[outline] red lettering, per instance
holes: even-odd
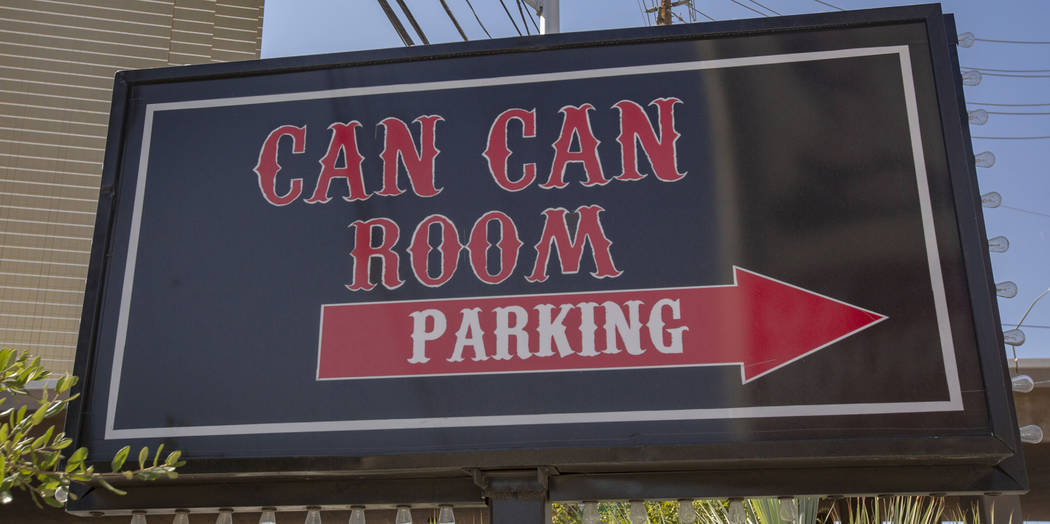
[[[404,165],[413,191],[417,196],[430,197],[437,195],[442,190],[435,187],[435,159],[439,152],[436,146],[436,122],[445,120],[439,115],[425,115],[417,118],[412,122],[420,124],[420,146],[418,150],[407,124],[394,117],[389,117],[380,122],[385,131],[384,149],[380,155],[384,165],[384,176],[383,189],[376,194],[384,196],[397,196],[405,191],[398,186],[399,161]]]
[[[523,244],[520,239],[516,226],[512,219],[501,211],[489,211],[480,217],[474,224],[467,247],[472,269],[477,278],[488,284],[498,284],[508,278],[515,270],[520,248]],[[488,240],[488,224],[494,221],[499,224],[500,239],[495,245],[499,251],[500,269],[495,275],[488,272],[488,250],[491,245]]]
[[[452,278],[458,266],[459,253],[463,247],[459,242],[457,229],[450,219],[442,215],[435,214],[427,217],[418,225],[413,235],[409,251],[413,272],[418,281],[429,287],[437,287],[442,285]],[[431,225],[439,225],[440,241],[437,248],[441,255],[441,266],[437,277],[431,277],[429,270],[429,255],[434,248],[430,246],[430,233]]]
[[[298,127],[290,125],[283,125],[271,131],[260,150],[257,164],[253,170],[257,174],[260,190],[266,201],[275,206],[285,206],[298,198],[302,190],[302,178],[291,178],[289,191],[283,195],[278,195],[276,191],[276,177],[281,168],[278,162],[278,148],[280,140],[283,136],[292,136],[292,154],[302,154],[305,150],[305,144],[306,126]]]
[[[324,157],[319,161],[322,167],[318,182],[313,195],[305,202],[310,203],[326,203],[332,199],[327,195],[332,180],[338,178],[345,179],[348,185],[349,195],[341,198],[349,202],[360,200],[366,200],[370,195],[366,192],[361,168],[364,157],[359,153],[356,137],[356,129],[362,125],[357,121],[352,121],[345,124],[341,123],[334,123],[329,126],[332,133],[328,149]],[[344,156],[344,167],[336,167],[341,150]]]
[[[375,218],[366,221],[358,220],[348,226],[355,229],[355,244],[353,249],[350,253],[353,259],[353,282],[345,286],[352,291],[370,291],[376,286],[369,279],[369,267],[372,257],[378,257],[381,262],[381,276],[380,280],[386,289],[396,289],[404,283],[398,276],[399,262],[399,255],[392,250],[399,238],[399,229],[396,223],[386,218]],[[379,246],[372,246],[371,238],[374,229],[382,232],[382,240]]]
[[[575,211],[579,217],[574,239],[570,240],[566,218],[567,210],[563,208],[549,208],[543,212],[546,218],[540,240],[535,246],[537,254],[532,274],[525,277],[528,282],[542,282],[548,279],[547,270],[548,262],[550,258],[552,245],[557,249],[559,263],[562,269],[562,274],[578,274],[585,244],[589,242],[596,270],[590,274],[596,278],[618,277],[622,272],[616,269],[610,253],[611,242],[605,234],[598,215],[605,209],[597,205],[579,206]]]
[[[686,175],[677,171],[676,142],[681,135],[674,128],[674,105],[682,101],[674,97],[670,98],[657,98],[649,104],[658,107],[658,123],[660,130],[659,139],[644,109],[638,104],[629,100],[623,100],[612,106],[620,111],[620,133],[617,139],[621,148],[622,172],[614,178],[626,181],[641,180],[645,175],[638,172],[638,163],[636,143],[640,143],[653,169],[654,174],[660,181],[675,182]]]
[[[487,161],[490,173],[497,184],[505,190],[514,192],[522,190],[532,183],[536,175],[536,163],[527,163],[523,165],[523,174],[518,180],[512,181],[509,176],[507,162],[511,152],[507,143],[508,126],[511,120],[518,120],[522,125],[522,138],[534,138],[536,134],[535,109],[529,111],[517,108],[511,108],[500,114],[494,121],[490,129],[486,149],[483,154]]]
[[[544,189],[563,188],[568,185],[564,180],[564,172],[568,162],[582,162],[587,179],[581,183],[587,187],[606,184],[610,181],[604,177],[596,148],[600,142],[596,139],[591,129],[588,111],[593,110],[594,106],[588,103],[579,106],[565,106],[559,110],[563,115],[563,122],[559,137],[552,146],[556,150],[547,182],[539,185]],[[574,136],[578,138],[580,146],[578,151],[570,151]]]

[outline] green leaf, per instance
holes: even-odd
[[[181,451],[176,450],[169,453],[164,463],[169,466],[176,466],[181,456]]]
[[[31,418],[31,424],[34,426],[38,425],[42,422],[46,415],[47,409],[50,404],[46,404],[39,407],[33,414]]]
[[[73,464],[78,464],[83,463],[86,458],[89,450],[85,447],[81,447],[74,452],[69,458],[68,463]]]
[[[99,484],[106,489],[118,495],[122,496],[127,494],[127,492],[114,487],[110,484],[103,478],[98,478]]]
[[[149,450],[148,446],[143,446],[140,450],[138,457],[139,469],[146,469],[146,463],[148,459],[149,455]]]
[[[158,447],[155,454],[152,464],[153,467],[157,467],[159,459],[164,448],[164,444],[162,442]]]
[[[111,472],[118,472],[123,466],[130,451],[130,446],[125,446],[118,450],[111,461]]]

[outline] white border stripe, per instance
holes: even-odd
[[[149,104],[146,108],[128,255],[118,319],[116,343],[106,410],[105,439],[148,438],[339,431],[354,431],[545,424],[752,418],[913,413],[963,410],[963,406],[935,235],[910,59],[908,46],[876,47],[585,70],[471,79],[358,87],[316,91]],[[898,55],[902,70],[907,113],[930,273],[949,394],[948,401],[769,406],[729,408],[570,413],[303,422],[115,429],[115,416],[128,324],[143,200],[147,177],[148,159],[154,112],[159,111],[276,103],[331,98],[418,92],[690,71],[869,56]]]

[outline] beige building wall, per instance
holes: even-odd
[[[101,171],[114,73],[123,70],[253,59],[259,58],[264,0],[1,0],[0,5],[0,346],[30,350],[55,372],[71,372],[80,319]]]

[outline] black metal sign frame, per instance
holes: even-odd
[[[84,379],[67,421],[67,432],[102,453],[128,443],[186,448],[190,462],[180,483],[136,488],[134,497],[116,498],[96,491],[70,507],[75,511],[140,507],[252,505],[260,492],[284,505],[419,502],[478,502],[485,493],[486,471],[539,469],[553,500],[807,494],[1018,492],[1027,489],[1004,354],[953,41],[954,25],[935,5],[900,8],[524,38],[119,73],[115,85],[102,185],[75,370]],[[371,95],[375,71],[414,71],[439,78],[410,84],[387,81],[383,93],[409,93],[454,87],[513,89],[516,84],[570,82],[713,70],[726,82],[744,82],[725,71],[740,65],[817,64],[796,74],[828,74],[818,68],[866,57],[889,57],[903,76],[914,169],[920,172],[918,195],[925,232],[923,276],[933,282],[935,361],[948,386],[915,393],[913,400],[780,405],[774,413],[752,406],[698,409],[690,406],[612,412],[560,410],[478,416],[443,413],[329,422],[303,419],[272,424],[139,424],[115,410],[131,301],[136,249],[143,205],[145,173],[163,181],[143,150],[189,131],[176,119],[164,124],[162,110],[202,111],[274,101],[299,101]],[[378,366],[369,376],[351,376],[363,363],[328,365],[322,339],[315,378],[366,379],[401,376]],[[414,364],[426,362],[425,343],[442,335],[432,323],[447,313],[430,308],[418,316]],[[333,83],[330,92],[289,90],[296,80],[328,71],[341,71],[360,86]],[[693,291],[707,300],[731,278],[734,286],[748,278],[780,282],[748,270],[729,267]],[[632,57],[694,48],[698,66],[665,60],[628,64],[611,57],[619,50]],[[255,167],[262,198],[280,207],[296,188],[265,187],[265,144]],[[703,436],[726,431],[712,426],[673,426],[683,420],[734,420],[753,433],[732,438]],[[363,453],[317,445],[313,428],[341,435],[373,434],[377,438],[352,436]],[[594,276],[611,277],[619,270],[611,259],[602,261],[600,225],[590,240]],[[562,147],[568,162],[587,163],[584,127],[576,127]],[[328,477],[325,490],[289,488],[286,477],[320,473]],[[206,482],[246,474],[267,480],[214,493]],[[323,306],[321,336],[326,336],[325,315],[339,313],[345,323],[361,310],[352,303]],[[464,444],[417,443],[407,436],[416,427],[437,428],[438,441],[460,441]],[[273,147],[299,147],[295,126],[274,129]],[[528,138],[528,108],[507,115],[505,130],[517,129]],[[416,272],[417,280],[433,289],[441,285],[446,266]],[[564,284],[561,297],[600,297],[604,289]],[[386,275],[374,265],[346,287],[377,285]],[[657,166],[652,153],[649,166],[663,183],[682,178],[675,165]],[[740,367],[744,385],[793,361],[770,367]],[[835,337],[846,338],[888,317],[857,306],[868,322]],[[674,100],[656,98],[648,122],[656,127],[661,110],[674,115]],[[662,327],[676,301],[653,307],[649,324]],[[407,189],[428,197],[425,180],[411,179],[411,188],[383,187],[392,196]],[[432,304],[465,296],[436,294],[423,290],[417,304]],[[515,193],[529,172],[494,180]],[[430,215],[425,229],[456,227],[444,215]],[[580,231],[600,215],[577,208]],[[564,62],[594,53],[597,69]],[[160,370],[142,384],[181,380]],[[926,419],[947,425],[949,431],[918,430]],[[521,71],[487,71],[498,60],[506,60]],[[494,266],[473,267],[478,279],[495,278]],[[674,354],[672,333],[651,343]],[[328,500],[353,487],[361,500]],[[492,131],[486,155],[490,168],[507,157],[492,155]],[[451,78],[442,78],[436,64],[457,64]],[[545,278],[546,261],[532,265],[534,280]],[[449,363],[469,347],[470,339],[459,341]],[[417,130],[441,121],[420,115]],[[693,369],[714,364],[696,361],[672,365]],[[584,103],[560,113],[589,114]],[[426,258],[445,254],[424,242]],[[431,374],[439,381],[449,373],[445,364]],[[381,242],[371,229],[358,242]],[[825,296],[800,285],[787,284],[811,296]],[[791,420],[821,420],[821,429]],[[588,174],[592,186],[610,182]],[[440,479],[441,489],[418,491]],[[312,205],[329,196],[319,188]],[[625,160],[621,181],[632,179]],[[559,187],[552,170],[547,189]],[[614,285],[614,293],[641,292]],[[879,65],[864,61],[855,72]],[[631,109],[617,102],[621,118]],[[663,428],[646,435],[646,424]],[[176,132],[153,126],[153,118]],[[181,210],[193,221],[195,208]],[[558,208],[543,211],[549,221]],[[476,361],[486,356],[475,346]],[[181,282],[164,280],[174,290]],[[477,366],[470,376],[487,373]]]

